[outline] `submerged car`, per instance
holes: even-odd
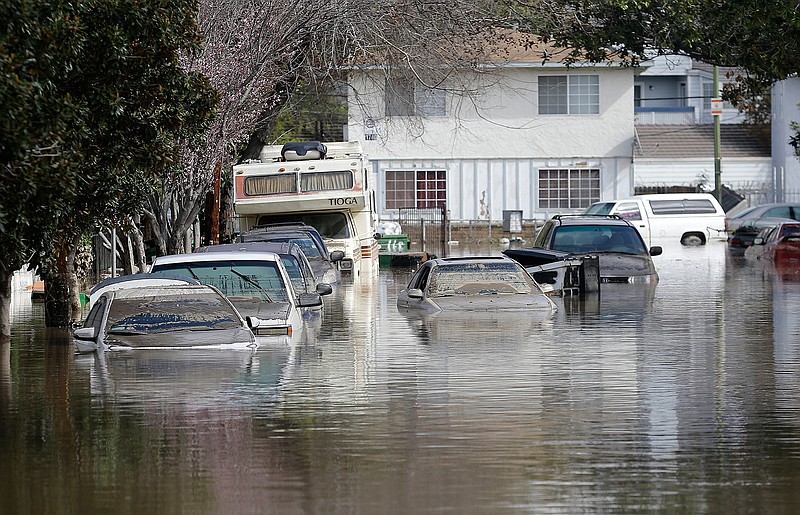
[[[204,246],[194,251],[199,253],[208,252],[272,252],[279,255],[293,283],[295,291],[303,293],[317,293],[322,296],[332,294],[332,288],[330,284],[323,282],[318,282],[311,266],[304,252],[293,242],[252,242],[250,243],[238,243]]]
[[[520,264],[505,256],[489,256],[485,257],[466,257],[438,258],[424,262],[412,277],[406,288],[398,294],[397,305],[400,310],[412,310],[429,313],[460,311],[489,311],[506,310],[529,311],[552,313],[556,307],[551,299],[544,294],[539,286]]]
[[[188,277],[183,277],[176,275],[153,273],[138,273],[134,274],[120,276],[103,280],[90,290],[89,305],[90,309],[104,292],[123,289],[146,286],[160,286],[190,284],[200,284],[198,280]]]
[[[220,289],[244,316],[253,316],[261,319],[261,324],[255,330],[257,335],[291,335],[302,325],[303,315],[300,308],[309,308],[323,305],[319,293],[299,293],[295,291],[288,273],[279,255],[271,252],[244,252],[232,251],[183,254],[156,257],[151,268],[151,272],[162,272],[194,278],[204,284],[210,284]]]
[[[775,225],[769,222],[765,223],[761,219],[782,219],[788,221],[796,221],[800,220],[800,203],[769,203],[750,207],[726,219],[726,229],[730,234],[743,226],[760,227],[762,228],[768,225]]]
[[[309,261],[315,275],[319,281],[337,285],[341,280],[341,275],[337,263],[343,259],[344,255],[343,251],[329,251],[321,235],[313,227],[302,224],[277,224],[258,226],[236,237],[238,243],[266,242],[293,243],[299,246]]]
[[[746,256],[772,261],[778,267],[800,267],[800,222],[785,222],[774,227],[765,229],[755,238],[753,246],[746,251]]]
[[[598,256],[600,283],[646,283],[658,281],[658,275],[651,256],[659,256],[663,249],[659,246],[653,246],[648,249],[641,235],[633,225],[616,215],[556,215],[546,222],[536,235],[532,248],[510,249],[503,253],[519,261],[525,268],[574,257]]]
[[[757,236],[765,229],[769,229],[786,222],[792,223],[796,220],[781,218],[762,217],[760,218],[749,220],[730,231],[728,238],[728,249],[731,254],[743,254],[747,248],[752,246]]]
[[[259,326],[259,320],[252,318],[246,322],[228,299],[216,288],[206,285],[172,285],[146,286],[108,290],[97,299],[81,327],[73,332],[74,343],[79,352],[102,350],[164,349],[252,349],[259,347],[250,325]]]

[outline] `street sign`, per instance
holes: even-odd
[[[723,100],[720,98],[711,98],[711,114],[715,116],[719,116],[723,114]]]

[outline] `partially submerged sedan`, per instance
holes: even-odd
[[[186,285],[144,286],[105,291],[95,302],[81,328],[74,331],[73,338],[78,352],[89,352],[97,350],[171,349],[254,349],[259,346],[249,324],[258,325],[259,321],[254,318],[246,322],[227,298],[213,286],[185,284]]]
[[[755,238],[754,243],[746,252],[745,256],[774,262],[775,266],[796,268],[800,267],[800,222],[786,222],[771,228],[766,228]]]
[[[321,306],[323,301],[318,293],[296,292],[280,256],[271,252],[246,252],[230,251],[171,255],[158,257],[153,262],[150,272],[163,272],[193,278],[204,284],[209,284],[219,288],[245,317],[254,316],[261,320],[261,324],[254,329],[257,335],[290,336],[304,324],[301,308]]]
[[[487,311],[510,310],[553,313],[556,305],[544,294],[539,286],[520,264],[505,256],[490,256],[486,257],[458,257],[433,259],[423,263],[413,276],[406,288],[398,294],[397,305],[401,311],[410,310],[429,313],[460,311]]]

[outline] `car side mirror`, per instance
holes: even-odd
[[[756,237],[753,242],[754,245],[763,245],[764,243],[764,242],[763,238],[759,237]]]
[[[89,341],[96,341],[96,334],[95,327],[84,327],[77,329],[73,332],[73,336],[75,339]]]
[[[322,296],[331,294],[333,290],[332,291],[332,286],[328,283],[320,283],[316,285],[316,293]]]
[[[652,256],[657,256],[662,254],[663,250],[661,246],[652,246],[649,250],[649,254]]]
[[[261,324],[261,320],[257,317],[253,316],[247,316],[246,318],[246,322],[248,326],[250,329],[254,329],[258,328]]]
[[[335,250],[330,253],[330,261],[333,263],[340,261],[344,258],[344,252],[340,250]]]
[[[298,296],[297,306],[301,307],[313,307],[320,306],[324,303],[319,293],[304,293],[299,295]]]
[[[407,292],[408,297],[411,298],[418,299],[422,299],[423,297],[423,293],[421,289],[414,288],[410,288]]]

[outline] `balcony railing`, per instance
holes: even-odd
[[[677,106],[673,107],[634,107],[635,125],[690,125],[696,123],[695,108],[691,106]]]

